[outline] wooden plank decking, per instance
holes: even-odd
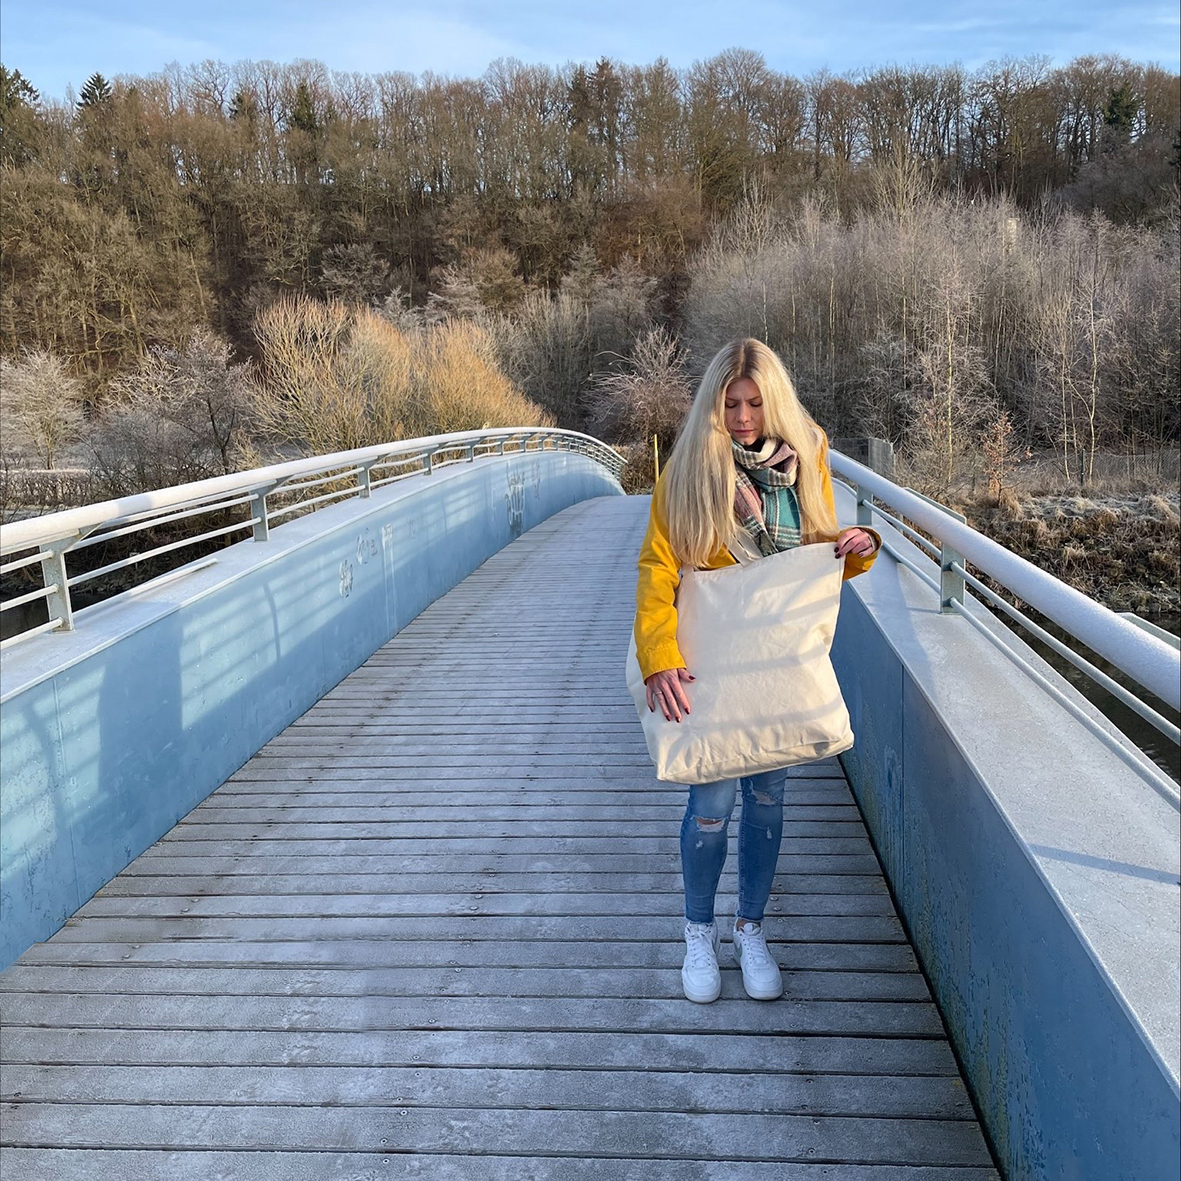
[[[835,761],[792,777],[783,853],[767,929],[786,972],[786,996],[773,1004],[748,1001],[725,950],[723,999],[702,1007],[680,998],[681,904],[677,841],[683,791],[654,781],[622,675],[646,502],[617,498],[582,503],[531,531],[425,612],[81,909],[63,930],[2,973],[0,1171],[6,1181],[256,1178],[309,1181],[331,1178],[564,1179],[884,1181],[984,1180],[996,1176],[934,1006],[896,916],[852,797]],[[733,857],[718,905],[723,922],[734,899]]]

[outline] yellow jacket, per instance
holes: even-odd
[[[645,679],[657,672],[686,666],[676,641],[677,621],[675,595],[680,579],[680,563],[674,554],[670,543],[666,507],[666,487],[663,474],[654,487],[649,523],[638,560],[637,605],[634,628],[638,662]],[[843,577],[849,579],[869,569],[880,550],[880,538],[875,531],[866,529],[878,542],[878,548],[866,558],[851,553],[846,556]],[[819,457],[824,493],[830,504],[835,506],[825,440],[821,445]],[[722,546],[707,564],[705,569],[717,569],[736,564],[736,559]]]

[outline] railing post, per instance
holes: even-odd
[[[41,561],[43,584],[46,588],[55,587],[47,597],[46,602],[49,618],[58,620],[61,630],[68,631],[74,630],[71,599],[69,589],[65,558],[65,551],[77,538],[70,539],[44,547],[50,551],[49,555]]]
[[[945,542],[941,542],[940,561],[941,574],[940,579],[941,613],[952,613],[955,609],[955,603],[963,604],[964,598],[965,583],[962,575],[951,567],[953,563],[963,566],[965,557]]]
[[[474,462],[476,444],[472,442],[467,445],[467,462]]]
[[[423,470],[424,474],[429,476],[433,470],[433,450],[427,450],[423,456]]]
[[[369,498],[371,495],[371,490],[370,469],[373,464],[363,464],[358,472],[357,479],[360,498]]]
[[[251,515],[253,519],[253,540],[257,542],[264,542],[269,540],[269,530],[267,497],[278,485],[272,484],[256,490],[251,497]]]
[[[503,437],[498,440],[498,455],[503,456],[505,453],[505,441]]]
[[[874,500],[873,495],[865,490],[859,485],[854,485],[857,509],[856,514],[856,523],[860,526],[871,526],[873,521],[873,510]]]

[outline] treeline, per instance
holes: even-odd
[[[508,311],[530,286],[553,290],[584,246],[608,269],[628,258],[659,282],[662,311],[676,316],[688,259],[756,182],[783,204],[820,192],[846,221],[873,203],[879,173],[913,166],[936,192],[1011,199],[1020,208],[1100,209],[1117,222],[1145,220],[1166,204],[1178,173],[1179,79],[1172,73],[1111,56],[1085,57],[1053,70],[1043,57],[1001,62],[970,73],[959,67],[888,67],[841,78],[822,71],[802,79],[773,71],[756,52],[733,49],[685,70],[609,62],[558,69],[502,60],[477,79],[333,73],[319,63],[207,63],[141,78],[89,79],[74,105],[45,103],[17,69],[0,72],[0,157],[3,161],[0,349],[41,346],[70,357],[87,374],[104,375],[158,343],[179,343],[195,323],[209,324],[246,349],[256,310],[281,294],[310,293],[368,302],[400,289],[418,305],[440,289],[448,268],[475,272],[485,301]]]
[[[265,453],[323,450],[487,423],[548,421],[602,433],[635,453],[641,487],[653,433],[669,446],[700,367],[720,342],[737,333],[759,336],[784,354],[807,403],[831,433],[880,435],[894,442],[921,482],[945,486],[967,470],[984,470],[995,485],[1025,451],[1052,451],[1071,482],[1088,483],[1100,452],[1157,455],[1178,442],[1179,77],[1115,57],[1081,58],[1057,70],[1036,57],[982,68],[910,67],[796,79],[770,70],[757,54],[734,49],[691,68],[496,64],[480,79],[332,74],[319,64],[215,63],[112,83],[94,75],[71,105],[44,103],[20,72],[0,67],[0,354],[4,359],[4,466],[87,466],[112,494],[242,467]]]

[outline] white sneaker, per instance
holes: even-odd
[[[736,924],[733,931],[733,950],[741,968],[744,988],[749,998],[761,1000],[773,1000],[782,995],[783,986],[779,967],[768,950],[762,924],[751,924],[741,928]]]
[[[681,974],[684,994],[687,999],[693,1002],[704,1004],[713,1002],[719,997],[721,990],[721,977],[717,957],[719,938],[716,922],[710,924],[686,922],[685,930],[686,952]]]

